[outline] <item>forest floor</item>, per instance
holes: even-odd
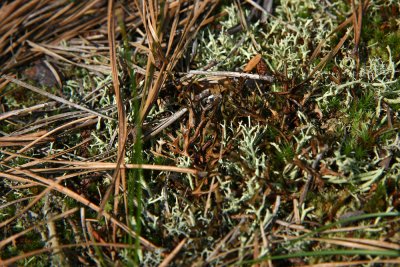
[[[14,0],[0,3],[0,266],[39,266],[320,266],[400,266],[400,2],[391,0],[349,1],[283,0],[279,1],[219,0],[124,1]]]

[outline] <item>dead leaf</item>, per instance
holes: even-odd
[[[256,69],[257,64],[259,63],[261,59],[261,55],[259,54],[258,54],[254,56],[247,64],[243,70],[243,71],[247,73],[251,72],[255,67]]]

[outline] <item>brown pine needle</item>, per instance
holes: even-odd
[[[107,116],[82,106],[69,101],[38,88],[26,83],[7,75],[2,75],[2,78],[6,79],[14,83],[30,90],[37,93],[54,100],[58,102],[62,103],[75,108],[81,110],[88,112],[95,115],[106,119],[113,120],[113,118]]]
[[[160,267],[165,267],[169,266],[169,264],[173,259],[179,252],[182,248],[186,242],[187,240],[187,238],[183,238],[179,243],[169,255],[163,260],[159,266]]]

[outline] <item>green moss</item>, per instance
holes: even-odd
[[[398,7],[391,5],[387,5],[379,10],[375,10],[372,12],[366,13],[363,19],[362,35],[361,36],[363,41],[367,43],[371,46],[370,56],[376,56],[386,60],[388,59],[388,53],[386,47],[390,47],[395,62],[400,60],[400,31],[397,24],[396,20],[391,13],[393,9],[398,9]]]
[[[27,252],[43,248],[45,246],[45,242],[42,241],[39,233],[35,231],[30,231],[20,238],[16,240],[16,246],[10,245],[6,246],[5,248],[1,250],[0,254],[2,259],[5,259],[17,256]],[[30,266],[48,266],[43,263],[45,262],[49,262],[48,256],[44,254],[37,256],[24,260],[18,261],[24,266],[26,262],[29,262]]]
[[[348,110],[342,109],[342,113],[348,114],[347,120],[348,124],[349,134],[342,147],[342,152],[349,157],[354,157],[358,160],[365,158],[374,146],[376,141],[373,135],[373,132],[376,128],[376,123],[372,123],[375,116],[376,103],[375,102],[374,94],[372,90],[366,92],[357,99],[353,100]]]
[[[279,148],[282,150],[276,152],[278,153],[276,155],[276,160],[282,163],[283,163],[294,160],[293,159],[295,154],[294,151],[293,146],[290,144],[285,144]]]
[[[363,147],[360,145],[358,145],[353,148],[355,158],[358,160],[360,160],[367,156],[367,150]]]
[[[67,197],[63,199],[63,203],[65,204],[65,207],[69,209],[77,207],[80,205],[77,201],[71,198]]]
[[[388,34],[386,40],[387,45],[390,47],[392,54],[394,57],[394,61],[398,61],[400,58],[400,30]]]
[[[385,182],[380,182],[377,186],[376,190],[374,191],[372,195],[364,206],[365,211],[366,211],[370,213],[381,212],[385,211],[385,210],[387,206],[387,198],[386,187]]]
[[[352,153],[354,150],[355,143],[354,145],[354,140],[346,140],[344,143],[343,147],[342,145],[342,150],[343,154],[347,156],[348,157],[352,157]]]
[[[304,19],[311,18],[311,15],[314,10],[306,8],[307,7],[305,7],[301,9],[298,14],[299,17]]]
[[[338,96],[333,96],[328,102],[327,110],[328,109],[330,111],[335,111],[340,109],[342,105],[342,101],[344,101]]]
[[[266,134],[265,132],[267,140],[274,141],[277,136],[279,136],[279,132],[274,128],[272,127],[267,127]]]

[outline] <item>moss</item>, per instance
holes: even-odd
[[[80,205],[77,201],[71,198],[67,197],[65,198],[64,198],[63,202],[66,208],[69,209],[77,207]]]
[[[388,5],[380,9],[373,12],[366,13],[363,18],[362,40],[367,43],[371,46],[370,56],[375,56],[380,57],[385,60],[389,59],[388,58],[388,53],[386,47],[389,46],[392,52],[392,56],[394,57],[394,61],[397,62],[400,58],[400,30],[397,24],[395,17],[391,14],[396,8],[399,13],[398,7],[394,5]]]
[[[364,206],[364,210],[368,212],[369,213],[381,212],[385,211],[386,208],[388,203],[387,204],[387,199],[388,197],[386,191],[386,187],[385,182],[381,182],[377,185],[376,189],[369,198],[367,202]]]
[[[45,246],[45,242],[41,241],[41,235],[35,231],[30,231],[16,241],[17,246],[9,245],[5,247],[5,248],[1,250],[0,254],[3,260],[5,259],[17,256],[27,252],[43,248]],[[46,254],[42,254],[34,257],[28,258],[29,259],[19,261],[19,264],[25,265],[28,261],[31,266],[49,266],[49,258]]]
[[[353,113],[357,112],[361,112],[365,115],[369,114],[367,113],[375,111],[376,103],[375,104],[374,93],[373,94],[372,90],[367,90],[367,92],[363,93],[361,97],[354,101],[351,108],[350,107],[350,112]]]
[[[278,151],[277,155],[276,153],[276,160],[277,160],[283,163],[284,162],[292,161],[295,154],[293,147],[291,144],[286,144],[281,147],[281,151]]]
[[[342,147],[343,151],[343,154],[347,156],[347,157],[351,157],[353,156],[352,154],[354,150],[355,144],[354,145],[354,140],[346,140],[343,145]]]
[[[361,160],[366,157],[368,151],[362,146],[360,145],[358,145],[352,148],[352,149],[354,153],[354,157],[358,160]]]
[[[392,52],[392,56],[393,54],[395,56],[394,61],[396,61],[399,59],[400,49],[400,30],[397,30],[399,31],[389,33],[387,36],[385,41],[390,48]]]

